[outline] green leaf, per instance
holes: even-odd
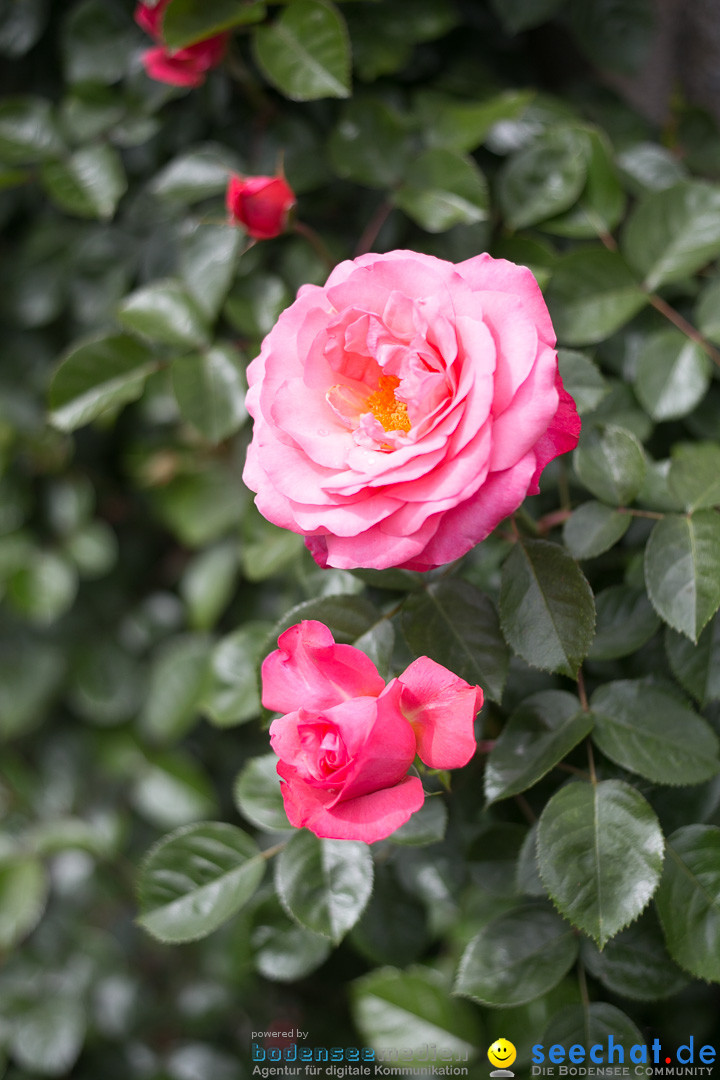
[[[143,699],[145,689],[144,670],[137,660],[113,641],[101,637],[84,646],[74,670],[71,686],[71,703],[75,712],[97,726],[110,726],[129,720],[136,714]]]
[[[290,609],[274,627],[270,635],[273,649],[278,637],[285,630],[304,619],[315,619],[324,623],[329,627],[337,643],[353,644],[383,618],[377,608],[363,595],[331,595],[303,602]]]
[[[575,679],[579,667],[589,650],[594,630],[595,612],[592,591],[576,563],[561,546],[546,541],[520,539],[503,565],[500,598],[500,619],[504,635],[514,651],[533,667],[559,672]]]
[[[557,261],[548,286],[546,298],[559,340],[565,345],[584,345],[602,341],[619,329],[646,305],[647,298],[634,275],[620,255],[599,247],[584,247],[571,252]]]
[[[54,551],[36,549],[10,578],[7,591],[8,599],[16,610],[20,612],[31,622],[41,626],[49,626],[69,610],[76,596],[78,584],[76,571],[68,560]]]
[[[132,25],[121,10],[100,0],[87,0],[71,6],[63,22],[60,41],[66,78],[70,84],[82,85],[116,83],[126,75],[133,58],[137,53],[137,38]]]
[[[141,768],[140,773],[132,787],[130,797],[132,804],[139,814],[155,826],[163,829],[174,828],[204,819],[218,810],[212,785],[205,773],[192,759],[176,753],[158,755]]]
[[[343,111],[339,122],[329,139],[328,150],[331,165],[339,177],[375,188],[392,188],[403,180],[411,155],[412,147],[406,126],[397,114],[380,100],[362,97],[353,99]]]
[[[351,984],[351,1007],[353,1018],[366,1044],[373,1048],[378,1056],[394,1064],[399,1060],[408,1065],[428,1062],[428,1045],[440,1046],[458,1062],[474,1058],[483,1040],[476,1012],[471,1005],[453,998],[438,973],[428,968],[417,966],[405,971],[384,967],[365,975]],[[403,1048],[400,1059],[396,1056],[399,1046]]]
[[[393,202],[423,228],[432,233],[441,232],[461,224],[467,225],[486,220],[489,213],[489,198],[485,177],[473,160],[449,149],[434,148],[423,151],[410,165],[405,183],[393,193]]]
[[[181,242],[180,272],[184,285],[210,322],[217,317],[233,280],[237,261],[243,242],[242,231],[229,225],[201,224],[192,224]]]
[[[48,16],[45,0],[16,0],[16,2],[5,5],[0,14],[0,53],[11,58],[17,58],[26,54],[42,35]]]
[[[247,417],[245,406],[245,387],[239,355],[231,345],[218,344],[201,353],[193,354],[176,359],[171,366],[172,387],[182,417],[211,442],[217,444],[237,431]]]
[[[181,827],[158,842],[148,853],[140,869],[138,888],[140,911],[139,924],[154,937],[165,943],[193,941],[208,935],[238,911],[254,894],[264,874],[265,861],[257,846],[247,834],[234,826],[217,821]]]
[[[665,647],[672,672],[684,688],[704,707],[712,701],[720,701],[720,618],[716,615],[703,630],[695,644],[686,637],[668,627],[665,636]]]
[[[580,505],[565,523],[563,529],[563,539],[571,555],[576,559],[586,559],[596,557],[613,547],[626,534],[632,518],[628,513],[621,513],[602,503],[591,501]]]
[[[274,577],[297,562],[304,551],[304,541],[300,535],[280,528],[267,521],[257,512],[251,511],[244,520],[243,539],[240,551],[242,573],[247,580],[257,582]]]
[[[520,793],[533,785],[558,764],[592,729],[592,720],[588,713],[583,711],[577,698],[572,694],[558,690],[546,690],[531,695],[513,712],[502,731],[488,757],[485,772],[485,797],[489,803]]]
[[[689,513],[699,509],[720,506],[720,444],[707,442],[675,444],[671,452],[671,462],[668,475],[668,485],[670,490]]]
[[[720,278],[715,277],[702,289],[695,307],[695,322],[700,332],[712,342],[716,344],[720,344]]]
[[[584,354],[573,350],[561,349],[558,352],[558,365],[564,388],[573,398],[580,414],[594,410],[600,403],[609,391],[609,387],[600,371],[593,361]]]
[[[265,653],[270,624],[265,622],[246,621],[239,629],[218,641],[212,652],[210,681],[200,706],[213,724],[222,728],[242,723],[259,715],[261,708],[259,691],[258,668],[261,658]]]
[[[589,141],[590,151],[586,184],[575,206],[558,216],[544,222],[541,229],[556,235],[573,238],[593,238],[610,234],[622,218],[625,207],[625,195],[620,185],[614,165],[612,148],[606,136],[598,130],[586,128],[585,133]]]
[[[573,464],[578,477],[587,489],[600,500],[613,506],[625,506],[633,501],[641,489],[645,478],[647,463],[640,441],[630,432],[613,424],[601,427],[593,427],[583,433],[573,458]]]
[[[213,143],[197,144],[175,158],[154,176],[150,184],[150,191],[159,198],[173,203],[192,204],[206,198],[222,194],[226,191],[230,173],[242,171],[241,164],[235,155],[222,145]]]
[[[704,782],[720,772],[719,742],[706,720],[668,694],[666,688],[649,684],[641,680],[620,680],[602,685],[590,699],[594,723],[593,740],[608,758],[624,768],[656,783],[675,785],[688,785]]]
[[[498,181],[498,196],[508,226],[513,229],[520,229],[543,221],[567,209],[577,201],[586,183],[590,145],[587,135],[577,128],[558,126],[547,130],[527,146],[512,155],[502,169]]]
[[[548,1046],[556,1044],[569,1048],[576,1044],[589,1048],[595,1044],[600,1044],[603,1050],[609,1043],[610,1035],[616,1044],[629,1047],[646,1045],[644,1037],[628,1016],[615,1006],[601,1002],[591,1002],[583,1005],[571,1005],[563,1008],[552,1017],[542,1036],[544,1044]],[[601,1072],[611,1075],[615,1070],[614,1065],[600,1066]],[[613,1054],[613,1062],[617,1058]]]
[[[195,630],[207,630],[212,628],[230,600],[235,586],[239,570],[237,546],[233,541],[226,541],[198,553],[185,569],[180,584],[180,592],[187,607],[190,627]]]
[[[273,24],[257,29],[253,40],[256,62],[267,78],[284,94],[293,100],[304,101],[328,97],[344,98],[350,96],[350,44],[344,19],[334,6],[325,0],[292,0]]]
[[[415,846],[422,846],[441,842],[445,836],[448,820],[448,812],[444,801],[438,797],[426,799],[419,811],[415,812],[406,823],[394,831],[388,839],[393,843],[402,845]]]
[[[656,902],[668,950],[675,961],[683,968],[697,977],[716,982],[720,981],[720,828],[715,826],[689,825],[674,832],[668,839],[665,867]]]
[[[509,90],[482,100],[465,100],[432,90],[420,90],[416,96],[415,103],[425,140],[431,146],[444,148],[463,153],[474,150],[483,142],[491,127],[504,120],[513,119],[521,114],[532,97],[532,92],[524,90]]]
[[[446,578],[428,585],[425,590],[410,595],[403,606],[402,613],[403,633],[416,656],[425,655],[453,671],[472,685],[480,685],[490,699],[500,701],[508,671],[509,653],[501,633],[496,611],[491,600],[471,583],[460,578]]]
[[[290,293],[284,281],[275,274],[258,271],[252,273],[236,282],[225,303],[224,314],[233,327],[248,336],[262,338],[273,328],[280,314],[291,301]]]
[[[274,752],[250,759],[238,775],[233,786],[233,796],[235,804],[242,815],[255,826],[265,832],[287,831],[291,829],[284,808],[279,777],[276,768],[278,759]]]
[[[368,846],[362,842],[320,839],[306,830],[297,832],[280,854],[275,865],[275,885],[278,896],[285,910],[299,925],[328,937],[337,944],[357,922],[366,906],[372,892],[373,874],[373,863]]]
[[[262,905],[259,912],[255,914],[251,939],[256,970],[267,979],[280,982],[294,982],[309,975],[325,962],[332,950],[332,944],[327,938],[295,925],[285,914],[277,901],[271,900]]]
[[[645,554],[645,578],[651,602],[662,619],[696,643],[701,630],[720,607],[720,516],[716,510],[699,510],[693,516],[668,515],[656,524],[647,544]]]
[[[711,379],[710,361],[702,348],[677,329],[670,328],[655,332],[645,338],[637,356],[635,380],[635,390],[640,402],[651,417],[657,422],[680,418],[693,411],[708,390]]]
[[[353,948],[376,965],[393,964],[404,967],[416,960],[425,953],[430,942],[430,936],[426,907],[411,882],[405,888],[387,864],[380,862],[376,867],[373,893],[364,914],[349,936]],[[407,849],[401,853],[403,858],[409,853]]]
[[[597,783],[571,783],[552,796],[541,815],[538,832],[538,859],[541,877],[559,911],[577,927],[594,938],[601,947],[641,913],[656,890],[662,869],[664,840],[657,818],[648,803],[635,789],[620,781],[610,780]]]
[[[20,1018],[14,1029],[11,1042],[12,1054],[21,1068],[48,1076],[65,1076],[70,1072],[82,1049],[85,1037],[86,1021],[85,1008],[75,997],[65,993],[56,993],[42,998],[31,1005]]]
[[[512,34],[540,25],[553,17],[563,5],[566,0],[491,0],[492,6],[506,31]]]
[[[9,950],[29,934],[41,919],[46,903],[49,883],[42,863],[36,858],[25,855],[0,855],[0,949]]]
[[[217,464],[201,468],[198,472],[179,476],[154,493],[160,515],[174,534],[189,548],[199,547],[225,536],[229,530],[237,528],[247,508],[248,499],[247,492],[240,483],[234,471]]]
[[[113,413],[121,406],[141,396],[147,376],[158,368],[152,352],[144,345],[126,335],[112,334],[92,339],[72,349],[60,363],[51,381],[49,393],[50,422],[62,431],[72,431],[107,413]]]
[[[650,0],[584,0],[570,5],[571,26],[582,48],[599,68],[632,75],[639,70],[646,58],[653,40],[654,14]]]
[[[575,962],[578,946],[571,929],[557,914],[543,904],[529,904],[512,910],[489,922],[469,944],[462,957],[453,992],[490,1006],[504,1008],[532,1001],[558,984]]]
[[[46,642],[20,640],[9,642],[3,640],[0,646],[0,738],[7,740],[24,733],[41,720],[49,703],[60,686],[65,670],[65,662],[62,653],[57,647]]]
[[[644,589],[623,585],[607,587],[596,595],[596,610],[597,614],[596,631],[589,653],[589,659],[596,661],[614,660],[637,652],[653,635],[659,627],[659,620],[647,597]]]
[[[200,41],[240,26],[257,23],[265,18],[267,11],[264,0],[215,0],[210,7],[201,0],[173,0],[172,5],[168,7],[163,17],[162,28],[163,39],[170,49],[179,50]]]
[[[141,724],[144,732],[153,741],[166,743],[178,740],[191,728],[199,712],[200,703],[207,688],[209,679],[211,643],[204,635],[185,634],[171,639],[165,643],[153,662],[148,693],[141,717]]]
[[[64,160],[45,163],[41,172],[43,185],[52,200],[59,208],[77,216],[105,220],[111,219],[122,196],[127,189],[127,181],[121,159],[115,150],[105,143],[81,148]]]
[[[638,921],[620,933],[601,950],[589,940],[583,941],[581,953],[582,959],[591,974],[613,993],[631,999],[643,1001],[654,1001],[663,999],[676,993],[687,985],[687,978],[674,963],[667,952],[660,927],[651,912],[647,911]],[[617,1040],[617,1027],[613,1032]]]
[[[21,96],[5,98],[0,104],[0,161],[12,165],[34,164],[51,160],[63,153],[64,148],[51,103],[39,97]]]
[[[206,345],[209,339],[207,324],[203,313],[181,283],[168,278],[140,288],[124,299],[117,312],[117,317],[124,329],[137,333],[153,342],[182,347]]]
[[[672,151],[658,144],[649,142],[639,142],[629,146],[617,155],[616,164],[628,190],[635,195],[641,195],[650,190],[664,190],[687,178],[687,172],[683,164]]]
[[[629,263],[642,277],[647,288],[654,291],[661,286],[681,279],[695,272],[720,254],[720,188],[702,181],[685,181],[665,190],[649,193],[639,202],[626,223],[622,239],[622,250]]]

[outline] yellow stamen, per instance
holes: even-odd
[[[377,390],[368,397],[365,404],[366,408],[371,412],[382,425],[385,431],[399,430],[406,432],[410,430],[411,425],[407,412],[407,405],[395,397],[395,390],[401,381],[395,376],[380,375]]]

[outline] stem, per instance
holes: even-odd
[[[584,682],[584,676],[581,668],[580,667],[577,674],[578,694],[583,711],[588,713],[589,709],[589,705]]]
[[[295,221],[293,228],[296,233],[306,239],[318,256],[327,266],[331,271],[335,267],[336,261],[320,236],[313,228],[300,221]]]
[[[661,512],[639,510],[634,508],[618,507],[617,512],[637,517],[653,519],[654,520],[662,520],[666,515]]]
[[[371,250],[382,227],[393,209],[393,204],[386,200],[378,206],[376,211],[368,223],[359,240],[354,253],[354,258],[367,253]]]
[[[260,857],[267,860],[273,857],[285,848],[290,841],[286,840],[260,852]]]
[[[480,740],[477,744],[477,752],[481,754],[488,754],[494,749],[497,740]]]
[[[591,780],[589,773],[582,769],[564,762],[560,762],[555,767],[557,770],[562,771],[576,775],[587,781]]]
[[[596,774],[591,740],[588,738],[586,743],[591,783],[595,786],[597,785],[597,778]]]
[[[514,797],[517,804],[528,822],[531,826],[535,824],[537,819],[530,805],[524,796],[519,794]]]
[[[648,293],[648,299],[651,305],[689,338],[701,347],[713,362],[720,368],[720,352],[694,327],[678,312],[659,296],[653,293]]]
[[[562,524],[571,517],[572,511],[568,509],[562,509],[546,514],[536,522],[537,532],[542,535],[546,534],[558,525]]]
[[[585,970],[583,963],[580,960],[577,965],[579,990],[583,1008],[587,1014],[589,1008],[590,1002],[587,985]]]

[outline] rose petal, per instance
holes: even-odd
[[[430,658],[424,656],[414,661],[396,681],[400,688],[399,707],[415,732],[419,756],[423,762],[433,768],[450,769],[463,767],[475,753],[474,720],[483,702],[483,693],[479,686],[473,686]]]

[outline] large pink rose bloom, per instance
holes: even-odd
[[[538,286],[529,269],[482,254],[457,265],[406,250],[372,254],[338,264],[324,287],[305,285],[263,342],[261,353],[249,367],[248,408],[256,423],[243,476],[264,516],[279,526],[304,534],[310,551],[321,566],[427,569],[455,560],[487,535],[530,494],[537,494],[540,474],[550,460],[576,446],[580,425],[572,398],[564,391],[558,371],[554,330]]]
[[[271,723],[271,745],[280,759],[277,766],[286,813],[292,826],[308,828],[320,837],[360,840],[370,843],[385,838],[408,820],[423,804],[424,794],[420,778],[407,775],[416,755],[431,768],[448,769],[464,766],[475,752],[474,719],[483,701],[482,691],[426,657],[419,658],[387,686],[368,657],[355,647],[336,644],[328,627],[316,621],[304,621],[279,636],[278,649],[266,658],[262,667],[262,701],[266,707],[286,714]]]

